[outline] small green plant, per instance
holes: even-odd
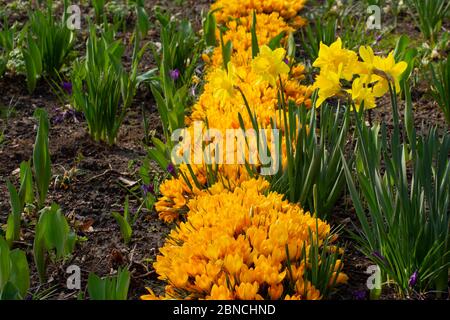
[[[392,14],[394,19],[394,25],[395,29],[397,27],[398,17],[402,9],[402,7],[399,2],[400,1],[392,0],[388,2],[391,9]]]
[[[422,33],[426,39],[431,41],[433,45],[437,40],[437,35],[442,25],[442,23],[446,17],[450,9],[450,3],[446,0],[408,0],[409,5],[415,10],[418,15],[418,24]]]
[[[156,15],[161,27],[161,48],[160,52],[153,47],[154,57],[157,63],[159,74],[149,81],[150,88],[155,99],[158,111],[162,122],[163,132],[165,143],[155,137],[152,140],[155,147],[149,151],[150,156],[163,168],[165,169],[169,163],[169,154],[172,147],[171,136],[175,130],[184,127],[184,120],[187,110],[186,106],[191,105],[192,98],[189,92],[196,65],[205,43],[197,39],[196,35],[189,21],[185,20],[180,21],[173,19],[157,10]],[[212,28],[213,22],[213,18],[209,17],[208,28]],[[209,35],[207,40],[212,42],[211,34]]]
[[[191,23],[187,20],[179,20],[172,18],[167,14],[163,14],[158,8],[154,13],[160,26],[161,47],[160,51],[154,46],[152,47],[156,63],[159,68],[161,78],[170,78],[169,72],[173,70],[178,70],[179,74],[176,78],[176,86],[180,87],[187,83],[190,83],[195,70],[196,65],[205,44],[197,37],[195,32],[192,27]],[[163,65],[165,70],[161,69]]]
[[[156,187],[158,183],[158,176],[155,177],[154,173],[150,166],[150,162],[147,157],[143,162],[143,165],[139,168],[139,173],[141,180],[141,185],[140,187],[142,196],[143,204],[147,210],[152,210],[154,205],[156,201]],[[153,182],[151,176],[154,175]]]
[[[33,162],[34,176],[38,194],[38,202],[40,209],[44,206],[48,191],[52,173],[51,172],[51,162],[49,148],[49,127],[50,125],[46,111],[42,109],[37,109],[35,112],[35,116],[39,122],[37,135],[33,152]],[[29,194],[32,191],[28,191]]]
[[[89,134],[97,141],[103,141],[108,142],[111,146],[114,143],[128,106],[123,104],[121,89],[122,76],[126,76],[122,68],[121,61],[124,50],[124,46],[118,41],[113,41],[113,35],[108,33],[102,35],[99,39],[96,34],[95,29],[91,26],[90,36],[87,42],[86,59],[74,66],[74,75],[72,80],[73,88],[73,97],[76,108],[84,113],[88,126]]]
[[[436,67],[430,65],[432,76],[431,87],[432,93],[435,99],[442,111],[448,124],[450,125],[450,57],[447,56],[446,60],[439,63],[437,63]]]
[[[30,161],[25,161],[20,164],[20,187],[19,192],[10,181],[6,181],[10,197],[10,202],[12,211],[7,220],[6,239],[10,247],[13,242],[19,240],[21,219],[21,215],[24,210],[25,205],[33,205],[35,198],[33,181],[33,170],[34,174],[38,196],[38,205],[40,209],[44,204],[47,196],[51,175],[51,165],[48,144],[48,137],[49,123],[47,113],[41,109],[36,109],[35,116],[39,122],[37,135],[33,153],[33,169],[30,166]]]
[[[47,263],[50,258],[56,261],[62,260],[68,257],[73,251],[75,245],[76,239],[75,233],[71,231],[66,219],[62,213],[60,207],[56,204],[52,204],[52,207],[47,207],[41,210],[38,222],[36,226],[33,250],[34,258],[41,282],[45,281],[46,275]]]
[[[32,173],[30,165],[28,161],[27,162],[23,161],[20,166],[20,188],[18,193],[14,185],[9,181],[7,181],[7,187],[9,192],[10,198],[10,202],[12,211],[10,215],[8,216],[6,234],[6,240],[11,247],[13,242],[19,240],[20,233],[21,217],[22,213],[26,204],[33,204],[34,200]]]
[[[13,242],[19,240],[20,233],[21,217],[23,210],[23,204],[15,187],[11,182],[7,181],[7,187],[9,192],[10,198],[10,202],[12,210],[11,214],[8,216],[6,234],[6,240],[11,247]]]
[[[127,30],[127,19],[131,16],[132,12],[132,6],[129,5],[135,0],[125,1],[111,0],[113,1],[106,1],[103,16],[103,20],[98,22],[103,22],[105,26],[107,18],[112,17],[112,21],[114,26],[119,30],[126,32]]]
[[[5,73],[10,54],[14,49],[15,27],[9,27],[6,17],[3,22],[3,26],[0,30],[0,78]]]
[[[10,250],[8,245],[4,238],[0,236],[0,300],[21,300],[25,298],[30,284],[30,275],[28,263],[24,252],[18,249]]]
[[[12,116],[15,112],[15,110],[14,106],[10,104],[9,106],[4,106],[0,105],[0,120],[2,120],[2,125],[0,125],[0,147],[6,141],[6,137],[5,133],[7,128],[8,128],[9,121]]]
[[[221,47],[223,64],[224,70],[228,70],[228,64],[231,60],[231,56],[233,51],[233,46],[231,40],[229,40],[225,43],[223,39],[223,34],[221,31],[220,35]],[[252,57],[254,57],[253,55],[255,54],[256,50],[259,50],[259,46],[255,46],[256,37],[256,33],[252,33]]]
[[[133,55],[136,56],[136,51],[139,47],[139,44],[142,38],[146,36],[148,31],[150,28],[150,24],[148,15],[145,9],[144,0],[133,0],[136,18],[135,35],[134,33],[135,41],[135,51]]]
[[[216,38],[216,33],[217,23],[215,18],[214,11],[210,11],[205,18],[203,24],[204,40],[206,45],[208,46],[215,47],[217,43]]]
[[[38,195],[38,207],[41,208],[44,206],[47,195],[51,177],[51,166],[48,137],[49,125],[48,117],[46,111],[38,108],[35,112],[35,116],[38,120],[38,130],[33,152],[33,169],[30,165],[29,161],[22,162],[20,166],[20,188],[18,192],[11,182],[7,181],[7,187],[9,192],[12,211],[8,218],[7,222],[6,239],[11,246],[14,241],[19,240],[20,230],[21,216],[24,209],[25,205],[33,205],[35,198],[35,187]],[[33,170],[34,176],[35,186],[34,187],[33,180]]]
[[[104,278],[100,278],[100,277],[93,273],[89,273],[88,284],[88,289],[89,295],[91,300],[127,300],[129,287],[130,283],[130,273],[128,270],[119,268],[117,275]]]
[[[320,110],[320,127],[319,127],[314,108],[307,112],[305,108],[297,108],[291,104],[284,116],[284,121],[287,128],[286,141],[287,149],[287,168],[274,176],[270,178],[272,189],[284,193],[290,201],[300,203],[307,209],[312,211],[321,218],[327,218],[341,195],[345,187],[342,162],[340,158],[340,149],[345,147],[349,126],[348,110],[342,113],[329,105],[321,105]],[[298,120],[299,126],[295,125]],[[295,145],[295,149],[290,147]]]
[[[372,261],[378,265],[383,275],[383,279],[394,286],[402,297],[409,297],[415,294],[421,295],[430,291],[437,291],[438,295],[447,290],[448,274],[450,263],[450,250],[448,245],[449,233],[450,177],[450,134],[445,134],[441,139],[436,128],[432,128],[427,135],[417,136],[413,125],[411,99],[408,85],[406,94],[405,131],[401,129],[398,109],[395,94],[391,94],[394,125],[392,134],[388,135],[386,123],[369,126],[365,124],[360,115],[356,115],[356,128],[358,136],[354,178],[348,165],[344,164],[346,179],[355,210],[361,226],[360,231],[353,234],[359,245],[362,252]],[[356,184],[360,187],[360,191],[356,189]]]
[[[375,41],[374,31],[368,30],[366,28],[366,22],[365,17],[361,16],[356,16],[349,11],[343,14],[339,21],[339,28],[340,30],[338,34],[342,41],[344,46],[352,50],[358,50],[362,44],[369,44]],[[350,28],[347,26],[353,26]]]
[[[33,177],[32,170],[30,165],[30,161],[23,161],[20,166],[20,186],[19,193],[20,201],[25,205],[29,204],[33,204],[35,200],[33,181]]]
[[[38,78],[40,77],[43,71],[42,60],[42,56],[40,51],[36,43],[29,36],[27,39],[27,46],[22,49],[22,54],[25,62],[27,81],[27,85],[29,93],[31,93],[35,90],[37,83]]]
[[[104,21],[104,9],[106,4],[106,0],[91,0],[91,5],[93,6],[95,14],[95,18],[97,23],[100,23]]]
[[[415,65],[418,54],[418,50],[411,46],[411,42],[408,36],[403,35],[398,38],[394,51],[395,61],[405,61],[408,65],[407,69],[403,73],[401,78],[406,80],[410,77]],[[408,89],[403,86],[408,82],[404,81],[400,82],[403,92]]]
[[[47,12],[43,12],[39,10],[32,12],[30,15],[29,21],[24,30],[26,39],[22,48],[22,52],[25,62],[27,78],[27,84],[30,94],[35,90],[38,79],[42,76],[47,76],[54,79],[58,76],[61,69],[67,60],[73,48],[75,42],[75,38],[73,32],[67,28],[65,19],[59,22],[55,20],[52,7],[52,1],[48,1]]]
[[[325,45],[329,45],[335,41],[336,37],[337,21],[336,17],[332,16],[325,20],[325,22],[318,18],[313,21],[308,23],[302,30],[302,39],[303,47],[311,62],[315,61],[317,59],[320,47],[321,42],[325,44]]]
[[[341,251],[337,249],[333,248],[333,243],[340,230],[334,230],[323,240],[320,241],[316,223],[316,229],[314,233],[310,228],[309,233],[309,238],[311,245],[302,248],[302,252],[301,256],[304,260],[306,265],[310,264],[310,268],[305,268],[305,273],[304,277],[310,281],[321,293],[323,299],[329,298],[333,293],[338,279],[343,270],[343,266],[342,262],[344,250]]]
[[[162,121],[163,131],[164,136],[167,143],[170,144],[170,138],[173,132],[178,129],[184,127],[184,120],[186,113],[186,107],[190,98],[189,95],[189,91],[187,86],[177,89],[172,80],[166,78],[170,76],[161,76],[165,79],[160,83],[155,86],[151,84],[151,90],[156,102],[157,108]],[[166,73],[170,72],[163,66],[161,66],[162,72]],[[153,138],[154,141],[157,138]]]
[[[91,25],[85,58],[75,64],[72,76],[73,101],[76,109],[83,112],[88,125],[88,131],[95,141],[107,142],[110,146],[114,144],[128,109],[132,102],[139,84],[151,77],[151,71],[138,75],[138,65],[145,51],[146,46],[139,49],[140,41],[135,40],[133,59],[130,72],[126,71],[122,64],[122,58],[125,51],[125,47],[120,40],[115,40],[115,33],[113,29],[108,27],[101,35],[97,36],[95,27]],[[139,38],[138,30],[132,37]]]
[[[123,215],[117,212],[113,212],[112,215],[116,221],[119,225],[122,236],[125,244],[129,243],[131,239],[133,230],[132,229],[132,225],[134,224],[135,220],[136,217],[132,218],[130,215],[129,208],[129,200],[127,195],[124,206],[124,211]]]

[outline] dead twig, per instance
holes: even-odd
[[[98,175],[94,176],[90,178],[85,181],[81,182],[84,184],[88,183],[105,175],[109,173],[109,172],[116,171],[113,169],[112,168],[110,164],[109,165],[110,168],[106,170],[102,173]]]

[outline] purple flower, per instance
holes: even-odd
[[[167,172],[173,176],[175,177],[176,175],[176,170],[174,165],[172,164],[174,163],[169,163],[169,165],[167,167]]]
[[[83,119],[83,113],[75,110],[73,109],[64,110],[60,109],[55,109],[56,114],[52,119],[52,123],[56,124],[60,124],[67,120],[68,119],[72,119],[76,123]]]
[[[353,295],[356,300],[365,300],[367,294],[365,290],[357,290],[359,291],[355,291],[354,290]]]
[[[377,258],[383,261],[384,263],[386,260],[384,256],[382,256],[382,255],[379,251],[375,251],[371,253],[373,254],[372,255]]]
[[[412,289],[415,286],[418,280],[419,274],[418,276],[418,271],[416,270],[411,276],[409,280],[409,285]]]
[[[289,59],[287,58],[285,58],[284,61],[288,66],[289,64]]]
[[[382,39],[382,35],[380,35],[382,34],[378,35],[376,39],[376,43],[379,43]]]
[[[61,113],[54,116],[52,120],[53,124],[61,124],[64,120],[64,114]]]
[[[62,89],[68,93],[70,96],[72,93],[72,83],[70,82],[63,82],[62,85]]]
[[[69,109],[66,114],[69,119],[70,117],[73,118],[74,122],[77,123],[82,120],[84,116],[82,112],[78,111],[77,111],[74,109]]]
[[[154,194],[154,189],[153,185],[149,184],[150,185],[145,185],[145,184],[141,186],[142,191],[145,197],[148,193],[153,194]]]
[[[169,73],[170,76],[173,81],[177,81],[180,76],[180,71],[177,69],[173,69],[175,70],[170,70]]]

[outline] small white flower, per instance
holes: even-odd
[[[431,53],[431,58],[434,59],[438,58],[440,55],[438,51],[439,50],[433,49]]]

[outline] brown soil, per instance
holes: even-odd
[[[35,217],[25,217],[22,229],[22,238],[18,246],[27,252],[32,274],[31,293],[50,293],[49,299],[74,299],[79,292],[66,289],[67,266],[74,264],[80,266],[82,274],[82,288],[86,288],[86,283],[89,272],[94,272],[99,275],[108,275],[120,266],[128,266],[132,274],[130,297],[135,299],[145,293],[145,287],[152,287],[157,293],[163,289],[162,283],[157,280],[152,265],[159,248],[163,244],[170,227],[160,221],[154,212],[142,211],[133,229],[132,242],[124,246],[118,226],[110,213],[123,210],[124,199],[129,194],[118,178],[135,181],[139,178],[137,173],[142,159],[146,154],[146,147],[143,141],[145,135],[142,123],[142,106],[146,111],[151,131],[162,132],[160,121],[151,95],[146,87],[140,88],[124,122],[115,146],[110,147],[94,142],[86,132],[86,124],[82,118],[70,117],[57,124],[52,121],[49,139],[54,181],[51,186],[48,197],[48,204],[55,202],[59,204],[79,236],[84,237],[85,241],[78,242],[74,254],[69,260],[59,264],[50,264],[48,272],[48,283],[40,285],[33,262],[32,247]],[[26,79],[20,75],[7,75],[0,79],[0,87],[1,91],[0,104],[1,111],[6,111],[10,106],[13,111],[9,119],[0,118],[0,130],[5,128],[4,141],[0,146],[0,225],[5,224],[10,210],[9,197],[6,187],[7,178],[18,185],[18,176],[15,172],[21,162],[30,159],[36,133],[36,122],[32,115],[37,107],[47,109],[50,120],[61,114],[63,108],[62,104],[44,81],[40,82],[34,94],[29,95],[26,88]],[[159,5],[167,11],[182,17],[188,17],[196,28],[200,27],[201,10],[209,7],[210,1],[185,1],[182,6],[175,5],[173,1],[146,1],[149,14],[154,5]],[[62,186],[59,179],[72,169],[76,171],[66,189]],[[142,70],[154,67],[150,53],[143,59]],[[26,12],[20,12],[13,16],[14,21],[26,21]],[[130,195],[130,208],[135,211],[139,205]],[[156,40],[157,29],[149,31],[148,40]],[[79,46],[78,50],[82,52],[85,46]],[[129,34],[124,34],[123,38],[129,38]],[[155,168],[155,176],[159,174]]]

